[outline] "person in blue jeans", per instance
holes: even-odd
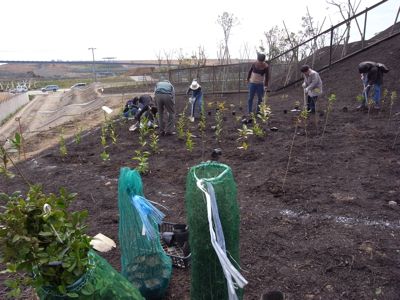
[[[249,115],[254,112],[253,107],[253,99],[256,94],[258,99],[257,103],[256,112],[257,114],[259,111],[259,106],[263,100],[264,92],[266,92],[268,87],[269,75],[269,67],[265,60],[266,57],[265,54],[257,52],[257,61],[253,63],[248,73],[247,79],[248,85],[248,113]]]
[[[380,109],[380,102],[381,92],[383,80],[383,73],[388,72],[388,68],[383,64],[369,61],[365,61],[360,63],[358,67],[359,73],[361,74],[361,78],[363,82],[364,87],[363,94],[364,100],[358,108],[359,109],[366,109],[368,102],[368,95],[373,87],[374,92],[373,94],[374,108],[378,110]]]
[[[186,95],[191,95],[192,100],[191,113],[190,117],[192,122],[194,121],[194,118],[199,118],[202,112],[202,104],[203,94],[202,89],[200,85],[197,81],[198,80],[194,79],[188,89],[186,93]]]
[[[320,77],[319,73],[312,69],[308,65],[304,65],[299,69],[303,75],[304,79],[302,86],[304,89],[304,93],[307,98],[306,108],[309,113],[316,113],[316,104],[318,96],[322,94],[322,81]]]

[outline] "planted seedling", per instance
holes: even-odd
[[[69,293],[66,288],[84,276],[91,267],[88,257],[88,252],[91,248],[90,243],[91,238],[85,233],[86,226],[84,222],[88,215],[86,211],[76,212],[70,212],[67,207],[75,199],[75,194],[68,193],[65,189],[61,188],[59,194],[43,194],[41,186],[31,186],[25,199],[18,191],[10,195],[0,194],[0,198],[4,204],[2,214],[0,214],[0,242],[1,262],[8,268],[2,272],[15,274],[14,279],[8,279],[6,283],[11,289],[8,296],[14,298],[20,296],[23,286],[29,285],[35,288],[50,287],[62,297],[79,297],[74,293]],[[86,291],[89,296],[94,292]]]
[[[26,159],[26,155],[24,147],[24,139],[22,134],[21,117],[17,117],[14,119],[18,122],[19,134],[19,151],[18,149],[19,157],[20,159],[20,152],[22,151],[24,155],[24,159]]]
[[[187,128],[186,135],[186,149],[190,152],[194,151],[193,150],[194,144],[195,146],[191,132]]]
[[[257,121],[257,118],[253,116],[255,115],[252,112],[251,117],[252,121],[253,120],[252,132],[255,136],[259,138],[263,138],[265,136],[265,132],[264,130]]]
[[[331,94],[328,98],[328,105],[327,105],[325,121],[323,131],[321,137],[321,142],[322,140],[327,127],[328,119],[329,115],[333,108],[333,106],[336,101],[336,96],[335,94]]]
[[[388,122],[390,125],[392,114],[392,109],[395,102],[397,98],[397,93],[396,91],[392,91],[390,98],[389,116]]]
[[[262,102],[259,106],[259,111],[257,115],[257,116],[261,121],[264,125],[266,125],[271,115],[271,109],[269,105],[268,105],[264,102]]]
[[[132,159],[132,160],[136,160],[138,163],[136,169],[139,173],[144,174],[148,173],[149,169],[149,165],[148,160],[150,153],[147,151],[135,150],[135,155]]]
[[[63,135],[64,134],[64,130],[62,127],[60,132],[59,139],[59,149],[61,157],[65,157],[68,154],[66,144],[65,139]]]
[[[104,149],[102,153],[101,152],[100,156],[103,161],[107,161],[111,159],[110,158],[109,152],[108,154],[105,149]]]
[[[389,93],[388,89],[385,88],[383,91],[382,95],[381,106],[382,110],[385,107],[387,98]]]
[[[206,118],[205,114],[204,103],[202,103],[201,109],[201,113],[199,122],[198,127],[200,132],[202,147],[202,157],[204,161],[205,148],[206,136],[206,130],[205,132],[206,126]]]
[[[13,149],[14,147],[18,152],[18,159],[22,158],[21,157],[22,139],[22,137],[19,132],[16,132],[14,136],[14,139],[10,139]]]
[[[219,143],[221,139],[221,136],[223,128],[223,113],[225,109],[225,102],[219,102],[218,105],[215,118],[216,122],[216,127],[215,131],[216,137],[217,142]]]
[[[149,145],[153,153],[153,154],[158,153],[159,153],[159,136],[156,131],[157,130],[153,130],[155,129],[151,130],[150,138],[150,142]]]
[[[182,112],[179,116],[177,123],[177,134],[179,139],[183,140],[185,137],[185,129],[187,125],[187,121],[186,112],[188,108],[189,103],[187,102]]]
[[[2,166],[0,166],[0,175],[4,175],[7,178],[12,178],[16,176],[8,170],[8,165],[9,159],[8,161],[8,156],[5,149],[1,146],[0,147],[0,157],[2,161]]]
[[[104,149],[107,145],[107,132],[108,130],[106,125],[104,123],[101,127],[101,135],[100,137],[101,141],[101,145],[103,146]]]
[[[370,112],[374,104],[374,100],[372,98],[368,98],[368,123],[370,119]]]
[[[309,114],[307,108],[304,108],[301,112],[299,116],[299,122],[303,124],[304,126],[305,137],[306,151],[306,157],[308,161],[308,134],[307,130],[308,120]]]
[[[139,144],[144,148],[147,143],[147,137],[150,133],[150,128],[148,124],[149,121],[147,117],[143,116],[140,121],[139,128]]]
[[[114,123],[111,120],[108,124],[109,134],[110,139],[111,137],[112,144],[116,144],[117,142],[117,135],[116,135]]]
[[[292,156],[292,153],[294,145],[295,139],[297,135],[299,124],[301,123],[301,119],[300,115],[296,118],[295,127],[291,143],[290,147],[289,152],[288,160],[284,176],[282,184],[282,191],[285,192],[285,185],[288,172],[289,169]]]
[[[82,131],[83,131],[82,127],[79,127],[78,130],[75,135],[75,142],[77,145],[81,143],[82,137]]]
[[[239,128],[238,131],[239,136],[237,139],[237,140],[240,144],[241,145],[237,148],[240,149],[247,150],[249,146],[248,139],[249,136],[253,134],[253,130],[249,128],[248,128],[246,124],[242,124],[242,128]]]

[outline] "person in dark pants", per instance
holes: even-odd
[[[308,65],[303,65],[300,70],[304,77],[304,81],[302,85],[304,89],[304,93],[307,98],[307,111],[310,113],[315,113],[316,109],[316,102],[318,98],[318,96],[322,94],[322,81],[318,73],[310,68]]]
[[[266,92],[268,87],[269,77],[269,67],[265,60],[266,56],[262,53],[257,53],[257,61],[253,63],[248,73],[247,79],[248,85],[248,114],[251,114],[253,111],[253,100],[256,93],[258,98],[256,112],[259,113],[259,106],[263,100],[264,92]]]
[[[149,113],[153,111],[152,106],[152,99],[153,100],[151,96],[145,94],[138,97],[134,97],[133,99],[128,100],[125,106],[123,113],[126,118],[133,117],[138,121],[140,121],[141,116],[144,115],[150,119],[151,118],[152,118]]]
[[[159,126],[160,134],[165,135],[171,135],[175,134],[174,130],[175,124],[174,125],[175,111],[175,90],[172,84],[168,80],[164,80],[157,83],[154,90],[155,96],[155,101],[157,106]],[[164,110],[166,110],[167,116],[167,123],[165,126],[164,119]]]
[[[374,104],[374,108],[380,110],[380,99],[383,80],[383,73],[387,73],[389,71],[387,67],[383,64],[369,61],[359,63],[358,69],[362,79],[364,88],[363,93],[364,100],[361,104],[357,109],[366,109],[368,102],[368,96],[373,87],[374,92],[373,97]]]
[[[199,118],[202,112],[202,104],[203,94],[202,89],[200,85],[197,81],[198,80],[194,79],[188,89],[186,93],[186,95],[191,95],[192,100],[190,101],[194,101],[192,103],[190,119],[193,122],[195,118]]]
[[[133,99],[128,100],[125,106],[123,113],[124,117],[129,119],[134,118],[137,122],[132,126],[130,128],[131,131],[135,131],[141,124],[142,117],[146,117],[147,125],[149,127],[155,128],[157,125],[155,121],[156,120],[157,108],[153,105],[152,96],[144,94],[138,97],[134,97]]]

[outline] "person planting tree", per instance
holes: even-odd
[[[127,101],[123,113],[124,117],[129,118],[134,117],[137,122],[133,126],[132,130],[136,130],[139,125],[141,121],[141,117],[144,116],[148,122],[147,126],[152,127],[156,127],[155,123],[156,119],[157,109],[153,103],[153,99],[150,95],[145,94],[134,98]]]
[[[174,122],[175,116],[175,90],[173,85],[167,80],[162,80],[156,84],[154,91],[158,114],[159,130],[161,135],[173,135],[175,134],[174,130],[175,126]],[[166,110],[167,116],[167,123],[165,126],[164,119],[164,110]]]
[[[383,64],[370,61],[364,61],[359,64],[358,69],[361,75],[361,79],[364,87],[363,94],[364,99],[360,106],[357,107],[357,109],[362,110],[367,108],[369,94],[373,86],[373,93],[374,109],[380,110],[380,99],[383,80],[383,73],[386,73],[390,70]]]
[[[318,96],[322,94],[322,81],[320,77],[319,73],[312,69],[307,65],[303,65],[300,70],[304,77],[304,81],[302,85],[304,89],[304,93],[307,98],[307,111],[310,113],[315,113],[316,109],[316,102],[318,98]]]
[[[202,104],[203,94],[202,89],[200,85],[196,79],[193,79],[193,80],[186,93],[186,95],[192,95],[189,99],[192,105],[191,110],[190,120],[193,122],[196,118],[200,118],[202,108]]]

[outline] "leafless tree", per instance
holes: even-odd
[[[155,54],[158,62],[159,67],[161,67],[162,61],[163,60],[161,50],[160,50]]]
[[[181,67],[189,67],[191,64],[191,60],[188,56],[183,53],[183,49],[181,47],[177,52],[177,57],[178,65]]]
[[[168,69],[170,69],[172,63],[173,57],[175,51],[173,49],[167,50],[163,49],[165,50],[163,50],[165,59],[167,64]]]
[[[239,50],[239,62],[248,62],[250,59],[250,51],[249,46],[247,42],[244,42],[241,46]]]
[[[342,53],[341,57],[345,56],[347,52],[347,48],[350,37],[350,33],[351,25],[352,21],[348,19],[355,15],[361,3],[361,0],[354,0],[353,2],[350,0],[345,1],[331,0],[326,0],[327,3],[336,7],[344,20],[348,20],[346,22],[346,28],[344,34],[343,32],[343,36],[346,35],[343,45]],[[358,23],[356,19],[356,23],[361,34],[362,35],[359,24]]]
[[[207,60],[207,59],[204,47],[204,46],[199,45],[196,51],[194,51],[191,57],[192,63],[197,69],[196,70],[196,79],[197,77],[200,81],[200,67],[202,67],[206,66]]]
[[[231,31],[233,27],[239,24],[239,20],[234,15],[227,12],[223,12],[223,14],[218,16],[217,22],[222,28],[224,36],[224,50],[222,58],[223,62],[221,63],[226,64],[230,63],[230,56],[229,49],[228,45]]]

